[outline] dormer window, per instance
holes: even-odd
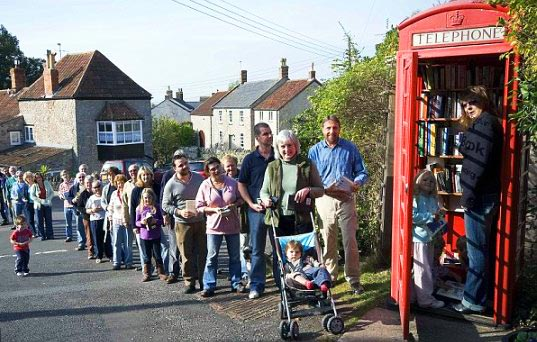
[[[142,120],[131,120],[129,121],[101,121],[97,122],[97,145],[115,145],[132,144],[143,143]]]

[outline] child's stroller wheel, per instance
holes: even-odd
[[[330,313],[323,316],[322,321],[322,325],[325,331],[329,331],[328,328],[328,321],[333,317],[334,317],[333,313]]]
[[[287,317],[287,313],[284,306],[282,302],[280,302],[278,306],[278,310],[280,314],[280,318],[282,319],[286,319]]]
[[[328,321],[328,329],[332,334],[337,335],[343,333],[344,329],[344,322],[342,318],[338,316],[334,316],[336,317],[331,317]]]
[[[280,337],[285,340],[288,339],[289,335],[290,327],[287,321],[286,320],[282,320],[280,323],[279,327],[280,333]]]
[[[297,321],[292,321],[290,327],[290,336],[293,340],[297,340],[299,337],[299,326]]]

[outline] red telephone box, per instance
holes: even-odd
[[[493,323],[504,324],[510,322],[515,286],[522,259],[522,249],[524,234],[524,218],[527,177],[526,140],[517,133],[515,125],[507,116],[517,109],[517,97],[509,95],[517,91],[516,70],[519,60],[516,54],[506,58],[500,57],[513,49],[505,40],[505,29],[497,26],[499,18],[508,19],[507,8],[493,7],[483,1],[473,0],[456,0],[422,12],[402,22],[399,26],[399,51],[397,57],[397,71],[395,113],[393,210],[391,297],[399,306],[404,337],[408,338],[410,302],[412,233],[412,206],[413,180],[418,170],[427,167],[435,167],[435,175],[444,177],[446,189],[439,194],[448,210],[446,218],[450,227],[445,239],[447,249],[454,249],[458,237],[465,235],[463,211],[459,204],[460,190],[457,186],[457,171],[462,159],[451,142],[457,138],[455,128],[458,114],[458,95],[469,85],[485,85],[490,91],[504,130],[502,177],[502,190],[499,217],[491,237],[491,247],[495,246],[493,271]]]

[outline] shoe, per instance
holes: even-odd
[[[322,285],[321,283],[320,290],[321,292],[326,293],[328,292],[329,288],[326,284],[327,283],[323,283]]]
[[[456,311],[463,314],[481,314],[484,312],[482,311],[478,311],[468,308],[461,303],[454,305],[451,307]]]
[[[172,284],[177,282],[177,277],[174,275],[169,275],[166,280],[167,285],[168,284]]]
[[[11,230],[15,230],[16,228],[14,225],[11,229]]]
[[[311,290],[313,290],[315,288],[315,284],[311,281],[307,281],[305,285],[306,289]]]
[[[88,260],[96,259],[96,256],[92,255],[89,255],[88,258]]]
[[[114,265],[113,268],[113,270],[120,270],[120,265]]]
[[[44,237],[41,237],[40,240],[43,241],[48,240]]]
[[[351,284],[351,290],[352,294],[356,295],[360,295],[366,291],[360,283],[355,283],[357,284]]]
[[[24,272],[23,275],[25,277],[29,275],[29,272]]]
[[[19,276],[23,276],[23,273],[21,272],[16,272],[16,275]]]
[[[421,308],[429,308],[438,309],[444,307],[445,303],[443,301],[439,300],[434,300],[428,305],[417,305]]]
[[[85,250],[85,247],[80,245],[75,248],[76,251],[80,251]]]
[[[67,242],[71,242],[72,240],[72,238],[71,237],[67,237],[65,240],[66,244]]]
[[[2,221],[1,225],[6,225],[10,223],[6,220],[5,220],[3,221]]]
[[[126,265],[125,268],[131,270],[129,269],[134,269],[136,268],[132,265]]]
[[[191,286],[187,286],[184,291],[184,294],[192,294],[196,292],[196,288],[195,285],[189,285]],[[203,294],[201,295],[204,297],[206,297]]]
[[[214,291],[208,290],[203,290],[202,292],[201,290],[200,296],[206,298],[214,296]]]
[[[246,293],[247,291],[246,287],[241,283],[239,283],[236,288],[232,289],[232,292],[239,293]]]
[[[102,259],[98,258],[96,260],[97,265],[98,264],[102,263]]]
[[[256,299],[260,297],[260,293],[254,290],[250,291],[248,298],[251,299]]]

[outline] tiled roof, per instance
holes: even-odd
[[[24,89],[14,94],[12,90],[0,90],[0,123],[2,123],[10,120],[17,116],[19,113],[18,97],[24,92]]]
[[[248,108],[255,104],[264,94],[281,81],[279,78],[275,80],[268,80],[252,82],[248,82],[241,84],[236,88],[227,96],[217,103],[213,108]]]
[[[45,160],[51,157],[64,152],[69,149],[54,148],[50,147],[45,147],[29,145],[22,145],[5,150],[0,153],[0,165],[4,166],[15,165],[24,169],[24,165],[30,165],[35,164],[42,160]]]
[[[254,108],[257,110],[279,110],[284,106],[291,100],[305,89],[312,83],[318,81],[314,80],[289,80],[277,89],[264,100]]]
[[[101,53],[96,50],[91,52],[76,54],[70,54],[63,57],[56,65],[59,76],[59,84],[58,88],[54,93],[52,99],[63,99],[67,98],[84,99],[98,98],[99,99],[150,99],[151,95],[123,72]],[[35,100],[45,98],[43,76],[40,76],[21,97],[21,100]]]
[[[193,109],[197,108],[201,103],[200,101],[186,101],[185,103],[189,105]]]
[[[195,110],[191,112],[191,115],[206,116],[212,116],[212,109],[213,105],[219,101],[230,92],[228,91],[223,91],[221,92],[217,92],[207,99],[200,104]]]
[[[116,103],[112,103],[106,102],[103,109],[95,121],[111,121],[134,120],[143,120],[143,116],[141,115],[135,110],[123,102]]]

